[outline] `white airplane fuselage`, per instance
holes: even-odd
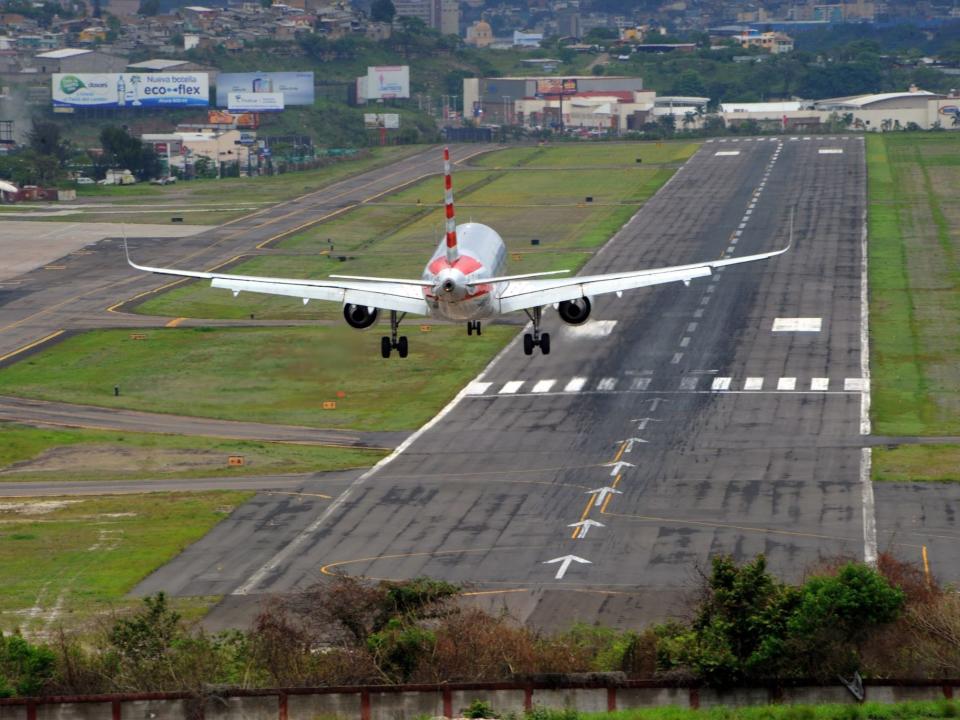
[[[442,240],[424,270],[422,278],[432,284],[423,290],[433,318],[455,321],[471,321],[489,318],[499,314],[499,295],[505,283],[483,283],[484,279],[502,276],[506,261],[506,250],[504,242],[497,232],[488,226],[478,223],[469,222],[456,226],[457,254],[452,263],[448,259],[448,250],[446,240]]]

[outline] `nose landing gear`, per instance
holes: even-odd
[[[399,315],[396,310],[391,310],[390,316],[391,330],[391,334],[389,337],[385,336],[381,337],[381,354],[384,359],[390,358],[392,350],[396,349],[400,358],[406,358],[408,354],[408,340],[406,336],[402,336],[398,337],[398,330],[400,322],[406,313]]]
[[[475,332],[478,336],[481,335],[481,321],[477,320],[478,321],[467,321],[467,334],[471,335]]]
[[[542,316],[542,307],[536,307],[531,310],[524,310],[533,324],[533,334],[528,333],[524,335],[523,346],[525,355],[531,356],[535,347],[539,347],[543,355],[548,355],[550,352],[550,337],[549,333],[540,333],[540,327]]]

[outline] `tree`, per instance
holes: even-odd
[[[680,76],[674,88],[675,94],[683,96],[695,96],[699,97],[703,96],[706,91],[701,77],[699,73],[691,69],[683,72]]]
[[[377,22],[392,23],[396,13],[395,6],[391,0],[374,0],[371,5],[371,19]]]
[[[154,16],[160,14],[160,0],[141,0],[138,11],[138,14],[145,16]]]
[[[141,180],[160,175],[162,168],[162,164],[152,148],[144,145],[140,139],[130,135],[126,129],[109,126],[100,131],[100,140],[107,164],[115,168],[129,169]]]
[[[23,696],[32,696],[41,694],[45,686],[53,677],[55,657],[54,653],[46,647],[31,644],[18,634],[5,635],[0,631],[0,697]]]
[[[49,156],[56,159],[59,164],[64,164],[68,159],[70,152],[70,143],[62,138],[60,126],[56,123],[35,120],[28,136],[28,142],[32,150],[41,155]]]

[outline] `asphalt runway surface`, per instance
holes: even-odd
[[[906,542],[887,495],[909,495],[918,516],[937,494],[932,490],[883,488],[879,530],[869,472],[869,381],[864,346],[865,161],[862,138],[817,136],[709,141],[588,265],[584,273],[669,265],[773,250],[787,245],[793,214],[795,245],[786,256],[724,270],[689,286],[665,286],[597,300],[590,323],[573,329],[548,312],[543,329],[552,333],[553,354],[525,357],[516,340],[447,408],[387,462],[353,480],[336,501],[295,508],[266,499],[250,511],[258,521],[236,524],[203,540],[141,584],[137,591],[226,595],[207,620],[213,628],[245,623],[265,594],[294,590],[335,571],[389,580],[425,575],[470,585],[481,603],[506,607],[520,619],[541,627],[563,626],[576,619],[626,625],[683,614],[700,574],[718,552],[744,560],[764,552],[774,573],[793,581],[822,559],[844,556],[870,560],[881,550],[892,550],[913,562],[917,539]],[[936,530],[950,533],[949,510]]]

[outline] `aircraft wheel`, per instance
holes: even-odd
[[[383,358],[386,359],[390,357],[391,351],[391,341],[389,337],[383,336],[381,339],[381,353]]]
[[[468,320],[467,325],[467,332],[468,336],[472,335],[473,333],[473,322]]]
[[[524,353],[529,356],[532,355],[534,346],[533,338],[531,334],[527,333],[528,334],[524,334],[523,345]]]
[[[400,358],[406,358],[408,354],[408,340],[406,336],[401,336],[398,341],[398,353]]]
[[[476,320],[475,325],[476,334],[479,336],[482,334],[481,329],[481,321],[477,321]]]
[[[543,355],[548,355],[550,352],[550,337],[549,333],[542,333],[540,340],[540,348]]]

